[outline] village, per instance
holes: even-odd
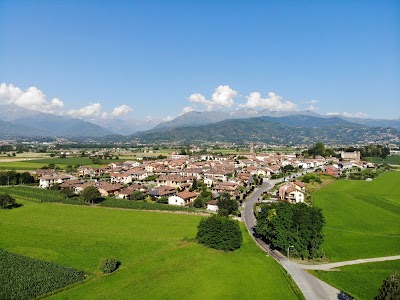
[[[122,199],[154,201],[165,204],[183,206],[192,206],[202,190],[211,192],[207,202],[197,206],[212,211],[218,211],[217,198],[223,193],[227,193],[241,204],[254,189],[254,186],[260,185],[264,180],[282,178],[283,183],[279,186],[274,194],[265,194],[261,201],[269,201],[274,200],[295,203],[305,203],[305,184],[294,177],[312,171],[316,171],[337,177],[348,170],[373,167],[373,163],[361,161],[359,152],[339,152],[340,158],[316,156],[315,158],[305,158],[295,154],[256,153],[252,143],[248,153],[237,155],[188,155],[173,153],[166,158],[151,160],[129,160],[122,162],[113,162],[103,167],[79,166],[76,172],[69,174],[51,169],[41,169],[34,172],[35,177],[39,178],[39,187],[44,189],[56,186],[62,189],[70,189],[76,194],[80,194],[85,188],[92,186],[97,189],[102,197],[113,197]]]

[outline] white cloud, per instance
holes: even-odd
[[[184,107],[179,115],[182,115],[189,112],[194,111],[195,111],[195,109],[189,106],[185,106],[187,107]]]
[[[314,111],[318,110],[319,108],[311,104],[310,106],[309,104],[309,106],[305,108],[305,110]]]
[[[14,104],[25,108],[39,111],[47,113],[60,114],[60,109],[64,108],[64,103],[59,98],[55,98],[48,102],[46,95],[42,91],[35,87],[29,87],[24,93],[20,88],[16,87],[12,84],[7,85],[5,82],[0,85],[0,104]]]
[[[124,105],[119,106],[114,108],[112,112],[111,113],[112,116],[119,117],[128,113],[133,110],[132,109],[132,108],[124,104]]]
[[[212,100],[213,105],[219,105],[225,107],[230,107],[234,104],[233,98],[237,96],[238,94],[235,90],[231,89],[228,85],[221,85],[216,88],[214,94],[213,92],[212,97],[211,102]]]
[[[161,120],[165,122],[173,120],[175,118],[171,116],[166,116],[166,117]]]
[[[132,108],[124,104],[113,109],[111,113],[104,112],[100,103],[96,103],[90,104],[81,108],[65,110],[63,101],[58,98],[54,98],[48,102],[46,95],[42,91],[35,87],[29,87],[25,92],[12,84],[0,83],[0,104],[12,104],[29,109],[57,115],[66,115],[77,118],[97,118],[102,119],[106,118],[119,117],[133,110]]]
[[[315,105],[319,103],[319,100],[310,100],[305,102],[307,103],[305,104],[309,104],[309,106],[305,108],[305,110],[314,111],[316,111],[320,109]]]
[[[338,112],[329,112],[325,114],[328,116],[337,116],[341,114]]]
[[[189,96],[189,101],[195,104],[205,105],[208,111],[212,110],[215,107],[231,107],[234,103],[233,98],[238,95],[237,91],[233,90],[227,85],[219,85],[215,90],[211,97],[211,100],[206,99],[202,94],[196,93]]]
[[[66,114],[72,117],[79,118],[103,118],[107,117],[107,113],[103,112],[102,111],[102,107],[100,103],[94,103],[87,106],[83,107],[79,109],[71,109],[66,112]]]
[[[345,112],[344,111],[343,116],[348,117],[360,118],[364,118],[368,116],[367,114],[362,112],[358,112],[354,114],[348,113],[349,112]]]
[[[359,112],[354,115],[354,116],[358,118],[364,118],[368,116],[368,114],[361,112]]]
[[[314,105],[320,102],[318,101],[320,100],[308,100],[310,101],[306,101],[306,104]]]
[[[247,97],[247,102],[244,104],[240,104],[239,107],[250,108],[263,108],[280,111],[288,111],[297,110],[297,105],[290,101],[282,101],[282,97],[278,95],[273,92],[268,93],[266,98],[262,98],[260,92],[253,92]]]

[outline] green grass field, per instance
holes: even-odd
[[[69,165],[73,166],[78,165],[83,165],[87,166],[98,167],[106,165],[117,160],[101,160],[102,164],[93,164],[91,158],[83,157],[84,158],[79,157],[75,158],[56,158],[36,159],[21,161],[4,162],[0,162],[0,170],[22,170],[26,171],[39,169],[46,165],[51,164],[55,164],[62,169],[64,169]],[[118,161],[123,161],[122,159]]]
[[[51,297],[57,299],[181,299],[295,299],[302,298],[285,272],[271,257],[267,257],[255,244],[242,225],[244,240],[243,247],[232,253],[226,253],[204,247],[194,241],[200,216],[166,213],[146,212],[122,209],[116,209],[33,202],[16,199],[24,206],[14,209],[0,211],[0,247],[9,251],[75,268],[92,275],[85,282]],[[122,264],[116,272],[108,276],[101,275],[98,271],[100,260],[110,256],[116,257]]]
[[[369,161],[376,163],[384,163],[391,164],[400,165],[400,156],[398,155],[391,155],[393,156],[388,156],[384,159],[380,157],[367,157],[366,159]]]
[[[340,180],[314,193],[314,205],[322,208],[326,221],[324,232],[325,240],[323,247],[327,257],[332,261],[342,261],[363,258],[387,256],[400,254],[400,198],[399,194],[400,172],[387,172],[371,182],[363,181],[354,181]]]
[[[313,271],[311,273],[317,276],[321,279],[343,291],[350,295],[356,299],[363,299],[367,300],[372,299],[378,294],[378,291],[382,284],[383,280],[395,271],[399,272],[400,268],[400,260],[392,261],[370,263],[348,266],[340,267],[340,271]]]

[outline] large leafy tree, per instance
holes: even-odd
[[[131,200],[144,200],[146,197],[146,195],[140,191],[137,190],[133,192],[130,197]]]
[[[323,242],[323,237],[322,230],[324,223],[324,218],[319,208],[310,207],[305,204],[296,204],[280,203],[278,204],[266,205],[262,206],[261,210],[257,217],[257,224],[255,228],[256,234],[272,246],[272,248],[285,251],[288,247],[293,246],[292,254],[304,258],[315,258],[324,255],[320,249]]]
[[[382,285],[377,296],[373,299],[378,300],[389,300],[396,299],[396,300],[400,299],[400,275],[396,272],[392,274],[389,277],[384,280]]]
[[[203,218],[200,222],[198,226],[198,232],[196,237],[199,243],[206,245],[208,247],[226,251],[233,251],[241,247],[242,241],[242,234],[238,222],[227,217],[215,215],[208,218]]]
[[[0,208],[4,209],[5,208],[9,207],[15,204],[15,199],[8,194],[1,193],[0,196]]]
[[[93,186],[88,186],[82,191],[81,195],[84,200],[89,203],[93,203],[96,199],[100,198],[101,195],[97,188]]]

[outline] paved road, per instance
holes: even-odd
[[[262,192],[271,188],[278,182],[283,181],[282,179],[269,180],[265,179],[262,185],[254,191],[252,195],[245,201],[245,208],[243,216],[247,228],[250,234],[256,242],[258,246],[264,250],[283,266],[285,269],[292,277],[300,289],[307,300],[322,300],[343,299],[341,292],[337,289],[325,283],[303,270],[296,264],[290,261],[278,251],[270,249],[269,245],[259,239],[255,238],[253,234],[254,232],[255,221],[254,214],[254,205],[258,200]]]
[[[400,260],[400,255],[396,255],[398,256],[392,256],[373,258],[360,259],[347,261],[331,263],[324,264],[310,265],[305,265],[297,263],[292,262],[292,265],[293,264],[300,268],[304,270],[321,270],[328,271],[334,268],[350,265],[360,264],[374,262],[386,261],[395,260]]]

